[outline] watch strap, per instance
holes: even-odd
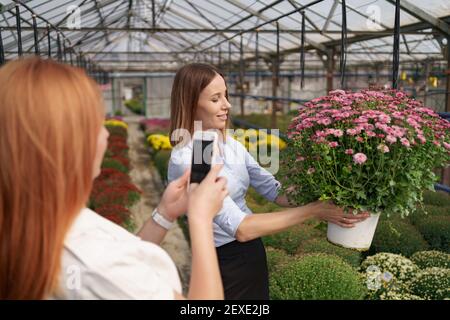
[[[152,219],[158,224],[162,227],[168,230],[172,227],[173,223],[165,218],[165,217],[158,212],[157,208],[155,208],[152,213]]]

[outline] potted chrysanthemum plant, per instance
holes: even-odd
[[[330,242],[346,247],[367,250],[370,246],[380,214],[408,216],[423,200],[423,190],[428,189],[434,190],[434,184],[438,180],[433,170],[447,165],[450,161],[450,123],[440,117],[437,113],[401,92],[392,90],[377,91],[365,90],[354,93],[336,90],[325,96],[311,100],[299,109],[298,114],[292,121],[288,131],[289,145],[282,158],[281,175],[285,179],[283,185],[286,193],[291,201],[299,205],[318,200],[331,200],[337,205],[355,214],[361,211],[371,212],[371,217],[352,228],[343,228],[335,224],[329,223],[327,237]]]

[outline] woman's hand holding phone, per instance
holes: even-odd
[[[191,170],[186,170],[181,177],[171,182],[166,189],[158,206],[158,211],[168,220],[173,221],[188,211],[188,204],[192,200],[196,205],[189,206],[194,212],[196,207],[201,208],[200,212],[206,212],[209,217],[209,213],[213,210],[212,218],[221,209],[223,200],[228,193],[226,190],[226,178],[218,178],[218,174],[222,166],[215,165],[218,152],[218,135],[214,132],[204,131],[197,131],[194,135]],[[188,197],[188,192],[193,190],[200,186],[200,191],[194,192]],[[208,180],[203,184],[203,180],[209,176]]]
[[[225,177],[218,177],[218,175],[223,166],[222,164],[217,164],[212,166],[210,171],[200,184],[194,183],[190,185],[189,195],[188,214],[189,220],[211,221],[223,206],[223,201],[228,194],[227,185],[227,181]]]
[[[177,220],[176,219],[187,212],[188,202],[188,191],[187,193],[190,170],[186,170],[183,175],[169,184],[163,194],[160,202],[158,206],[158,211],[166,218],[171,221]]]
[[[218,133],[211,131],[197,131],[194,133],[193,144],[193,149],[192,156],[191,169],[190,184],[195,183],[201,183],[211,169],[211,166],[217,163],[217,159],[219,151],[218,148]]]

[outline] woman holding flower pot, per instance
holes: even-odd
[[[200,185],[188,195],[187,190],[188,171],[169,184],[158,207],[158,219],[149,219],[137,236],[86,208],[94,177],[98,175],[107,144],[108,132],[104,126],[104,107],[99,88],[81,69],[37,58],[7,62],[0,70],[0,168],[0,299],[182,299],[180,281],[175,264],[164,250],[158,246],[167,231],[159,222],[174,219],[189,211],[192,242],[192,272],[188,299],[223,299],[223,290],[213,240],[212,219],[221,207],[227,192],[225,178],[216,178],[221,166],[213,167],[210,173]]]
[[[320,201],[313,202],[301,207],[291,208],[277,213],[252,214],[245,201],[245,196],[249,186],[254,187],[259,194],[281,206],[290,207],[286,197],[279,194],[281,186],[274,176],[260,166],[241,144],[224,132],[228,126],[231,106],[228,100],[227,87],[223,76],[215,67],[205,64],[192,64],[182,67],[176,74],[172,89],[171,110],[171,141],[174,146],[169,164],[168,175],[169,182],[176,179],[191,165],[192,153],[192,142],[190,138],[196,130],[215,130],[220,136],[221,159],[224,165],[220,175],[227,178],[229,194],[225,199],[222,208],[214,220],[214,237],[226,299],[269,299],[267,263],[264,246],[261,240],[262,236],[279,232],[313,217],[323,220],[334,222],[344,227],[350,228],[367,217],[366,213],[357,215],[347,214],[330,202]]]

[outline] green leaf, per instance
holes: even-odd
[[[322,194],[319,199],[319,200],[323,200],[321,201],[331,199],[331,197],[326,195],[327,194]]]
[[[357,193],[357,197],[361,199],[367,199],[366,194],[362,191],[358,191]]]

